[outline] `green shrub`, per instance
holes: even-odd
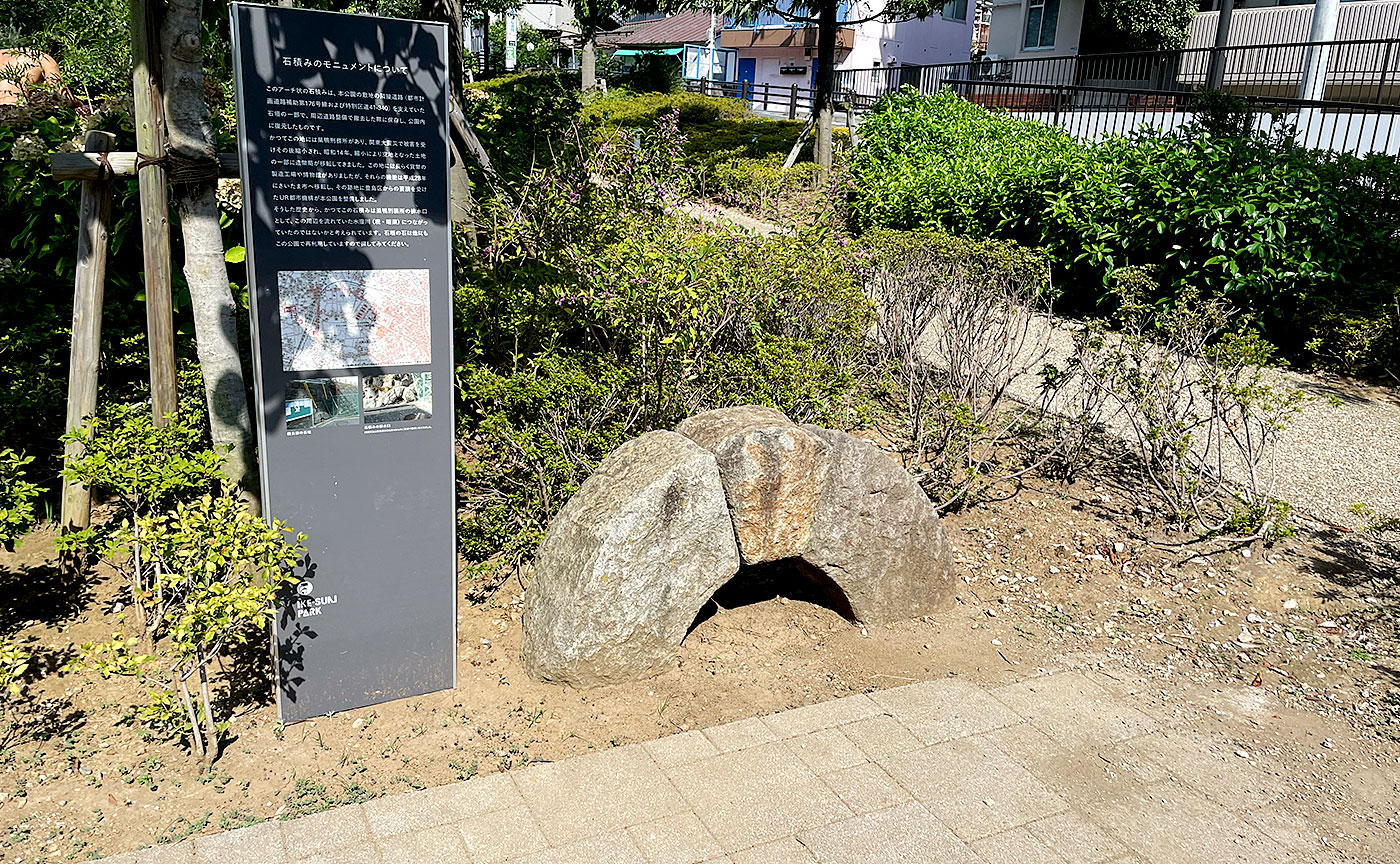
[[[587,105],[581,114],[586,128],[635,130],[652,128],[666,113],[679,112],[679,131],[687,138],[684,151],[691,166],[709,168],[739,160],[754,160],[780,167],[803,128],[805,121],[776,120],[752,114],[743,100],[710,97],[688,92],[638,94],[627,92],[614,92]],[[843,129],[836,137],[849,139]]]
[[[856,183],[856,216],[861,227],[936,228],[979,236],[1001,236],[1029,246],[1054,246],[1044,238],[1044,212],[1055,202],[1078,194],[1102,167],[1066,134],[1043,124],[1019,120],[977,107],[946,90],[929,97],[907,88],[879,101],[861,122],[860,144],[851,155],[851,170]]]
[[[85,428],[65,434],[63,441],[81,444],[84,451],[61,471],[66,480],[90,488],[98,499],[111,498],[118,506],[118,519],[129,519],[168,507],[210,490],[220,476],[221,458],[209,444],[197,395],[187,394],[181,399],[178,412],[171,415],[161,427],[154,424],[148,404],[125,403],[103,406]],[[82,544],[96,535],[70,534],[68,542]]]
[[[763,402],[799,418],[849,424],[864,408],[854,391],[871,312],[840,244],[824,234],[761,238],[728,228],[711,229],[670,212],[679,166],[671,127],[666,123],[642,134],[642,150],[607,148],[585,162],[532,177],[518,210],[494,212],[495,242],[464,264],[457,293],[458,349],[463,431],[471,450],[464,467],[468,511],[462,526],[463,553],[480,562],[498,552],[515,562],[531,555],[551,517],[604,456],[623,441],[649,429],[669,427],[693,411],[739,402]],[[586,177],[601,172],[610,180],[594,185]]]
[[[637,56],[631,68],[619,74],[608,76],[613,87],[635,93],[674,93],[680,88],[682,67],[680,59],[675,56],[649,53]]]
[[[496,169],[507,182],[519,183],[530,171],[552,165],[566,132],[576,120],[581,105],[577,77],[550,71],[528,71],[467,85],[463,109],[466,117],[478,134]]]
[[[298,582],[293,573],[305,553],[305,535],[292,533],[281,521],[268,522],[250,512],[237,495],[208,495],[176,505],[172,511],[142,517],[136,533],[157,563],[153,592],[168,622],[169,649],[175,660],[174,687],[185,707],[194,749],[212,763],[218,751],[220,725],[214,714],[208,670],[227,648],[266,636],[267,628],[277,610],[283,589]],[[192,676],[198,680],[198,693],[193,695]],[[169,700],[157,700],[155,705],[169,704]]]
[[[96,503],[108,498],[115,506],[113,517],[92,527],[59,535],[54,544],[59,551],[94,553],[106,559],[127,581],[130,601],[141,628],[153,639],[161,633],[168,605],[153,601],[158,593],[160,574],[153,564],[142,528],[144,520],[215,488],[221,477],[221,457],[209,446],[197,389],[186,386],[177,411],[161,426],[154,425],[148,404],[129,403],[104,406],[85,428],[68,433],[62,440],[83,445],[83,452],[61,470],[65,480],[90,488]]]
[[[691,93],[654,93],[640,94],[623,91],[615,91],[591,102],[583,109],[582,118],[587,125],[594,126],[608,125],[623,128],[649,128],[666,112],[679,111],[682,130],[689,130],[697,126],[709,126],[724,120],[743,120],[749,115],[745,102],[734,99],[719,99]]]
[[[1159,281],[1149,300],[1176,299],[1193,290],[1257,312],[1256,324],[1293,359],[1317,359],[1349,351],[1352,357],[1393,344],[1394,269],[1400,258],[1400,162],[1389,156],[1356,157],[1306,150],[1282,136],[1231,137],[1213,133],[1233,126],[1228,117],[1197,125],[1182,136],[1139,134],[1082,146],[1050,126],[986,111],[946,91],[929,97],[906,90],[880,101],[862,126],[862,144],[852,155],[855,218],[861,226],[933,227],[985,237],[1000,237],[1048,251],[1071,312],[1112,307],[1109,276],[1124,267],[1151,267]],[[1368,331],[1361,349],[1330,345],[1333,338],[1357,342],[1358,330]]]
[[[26,481],[24,468],[34,460],[10,449],[2,449],[0,453],[0,546],[12,552],[19,537],[26,533],[34,520],[34,501],[39,491],[37,485]]]
[[[96,99],[130,93],[132,79],[128,4],[123,0],[94,0],[88,3],[73,3],[66,0],[26,0],[4,3],[5,21],[0,27],[0,48],[16,48],[36,50],[51,54],[60,65],[65,85],[80,99]]]

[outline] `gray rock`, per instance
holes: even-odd
[[[727,439],[735,435],[759,429],[793,425],[791,420],[780,411],[762,406],[748,405],[714,410],[695,415],[681,422],[676,428],[676,432],[687,437],[704,448],[713,452]]]
[[[832,580],[845,596],[857,621],[872,624],[921,616],[949,606],[954,601],[955,587],[951,550],[932,503],[913,478],[888,455],[867,442],[847,434],[805,424],[800,429],[828,443],[830,468],[812,523],[809,542],[800,559]]]
[[[830,466],[829,446],[824,440],[791,424],[732,434],[717,446],[715,453],[743,563],[756,564],[800,555],[807,547],[820,498],[827,482]]]
[[[705,601],[738,571],[739,555],[714,455],[683,436],[669,431],[653,431],[624,444],[611,454],[563,507],[553,521],[537,556],[535,581],[526,595],[521,658],[528,674],[542,680],[585,686],[642,678],[662,672],[673,663],[674,654]]]

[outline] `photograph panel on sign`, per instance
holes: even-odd
[[[292,372],[327,369],[416,365],[431,363],[429,292],[429,269],[398,270],[279,270],[277,279],[283,370]]]
[[[361,425],[361,402],[358,379],[354,377],[327,377],[292,380],[285,387],[285,425],[288,432],[306,431],[331,426]]]
[[[432,417],[432,374],[427,372],[366,376],[362,378],[362,398],[366,425],[425,420]]]

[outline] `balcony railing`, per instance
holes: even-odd
[[[838,89],[855,97],[873,98],[907,85],[931,94],[952,80],[1055,86],[1124,88],[1166,92],[1190,92],[1214,86],[1237,95],[1270,98],[1298,98],[1309,53],[1324,50],[1328,55],[1324,100],[1385,105],[1400,105],[1400,39],[1348,40],[1323,43],[1288,43],[1148,52],[981,61],[949,64],[845,70],[838,73]]]

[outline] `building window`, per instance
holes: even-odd
[[[1053,48],[1055,44],[1056,28],[1060,4],[1059,0],[1027,0],[1027,14],[1024,47],[1028,49],[1039,48]]]
[[[942,12],[942,17],[946,19],[965,22],[967,20],[968,0],[952,0],[944,5]]]

